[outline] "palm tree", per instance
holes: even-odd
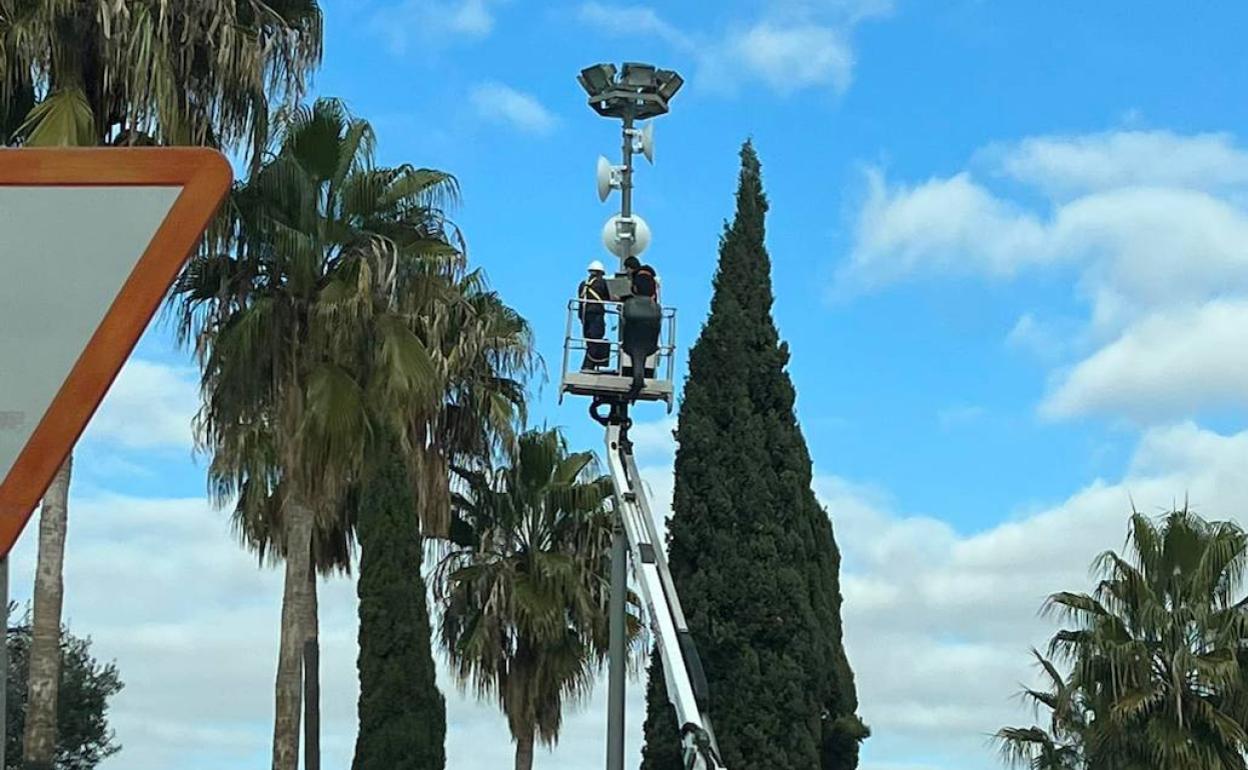
[[[257,149],[265,139],[270,101],[297,100],[321,55],[321,14],[314,0],[0,0],[0,143],[33,146],[74,146],[160,144],[193,144],[229,147],[244,140]],[[56,641],[60,624],[61,578],[72,462],[68,459],[53,480],[41,515],[38,563],[34,594],[35,616],[31,662],[31,692],[25,754],[28,762],[50,763],[55,742],[55,693],[60,661]]]
[[[1036,649],[1032,653],[1045,676],[1048,686],[1046,690],[1028,688],[1023,691],[1022,696],[1038,710],[1045,708],[1050,712],[1048,729],[1039,726],[1002,728],[996,735],[1008,764],[1039,770],[1083,770],[1087,765],[1084,756],[1086,746],[1091,743],[1089,732],[1095,710],[1087,701],[1087,694],[1071,686],[1053,663]]]
[[[512,452],[516,445],[515,426],[525,421],[525,383],[538,367],[531,331],[526,321],[489,288],[480,269],[457,275],[450,285],[449,301],[438,302],[421,335],[444,387],[439,400],[410,428],[404,449],[419,485],[418,512],[424,536],[447,539],[452,522],[452,467],[485,463],[502,453]]]
[[[351,494],[380,435],[408,436],[437,413],[446,389],[436,351],[427,344],[428,321],[441,305],[465,301],[454,290],[462,259],[457,234],[441,215],[441,205],[456,196],[455,180],[444,173],[410,167],[380,168],[372,166],[373,132],[367,122],[353,118],[340,101],[325,99],[285,115],[279,145],[248,180],[237,185],[222,222],[174,290],[182,341],[193,342],[201,365],[204,402],[196,422],[201,444],[213,455],[208,474],[216,501],[233,506],[243,540],[265,558],[285,560],[285,574],[274,736],[274,769],[293,770],[297,762],[302,655],[316,634],[314,569],[346,565],[350,550]]]
[[[1240,596],[1248,555],[1248,536],[1233,522],[1206,522],[1185,508],[1168,513],[1158,524],[1133,511],[1128,539],[1134,558],[1130,561],[1109,550],[1094,563],[1103,577],[1092,595],[1066,592],[1051,595],[1045,608],[1076,624],[1074,628],[1059,631],[1050,643],[1050,653],[1071,670],[1064,679],[1050,661],[1038,655],[1053,686],[1050,691],[1027,691],[1028,697],[1053,712],[1051,730],[1008,728],[997,734],[1006,756],[1014,764],[1038,769],[1078,767],[1099,770],[1245,770],[1248,747],[1248,682],[1243,669],[1248,660],[1248,598]]]
[[[536,739],[553,746],[558,738],[564,701],[586,694],[607,650],[609,557],[613,528],[610,479],[595,474],[592,453],[570,453],[558,430],[525,432],[519,436],[513,464],[497,469],[455,467],[458,483],[450,532],[452,546],[435,570],[435,595],[442,608],[441,640],[462,686],[471,686],[479,696],[494,695],[506,715],[516,748],[516,770],[531,769]],[[634,598],[629,634],[635,639],[641,628]]]
[[[229,147],[246,140],[256,156],[266,140],[269,102],[297,100],[321,55],[321,14],[316,0],[0,0],[0,113],[18,143],[47,145],[186,144]]]

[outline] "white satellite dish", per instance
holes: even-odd
[[[648,162],[653,165],[654,161],[654,125],[652,121],[646,123],[639,135],[640,139],[640,150]]]
[[[651,239],[651,233],[646,221],[637,215],[627,218],[616,215],[608,219],[603,228],[602,235],[602,241],[607,250],[617,257],[623,259],[626,254],[637,256],[644,252],[650,243]]]
[[[596,178],[597,184],[597,191],[600,201],[605,201],[609,195],[614,186],[613,181],[613,168],[607,159],[600,155],[597,162]]]

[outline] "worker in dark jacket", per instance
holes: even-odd
[[[632,295],[648,297],[658,302],[657,290],[657,274],[651,266],[644,264],[635,256],[630,256],[624,261],[624,266],[629,275]]]
[[[633,377],[631,394],[634,398],[644,386],[644,378],[653,374],[645,368],[646,359],[657,351],[661,324],[661,310],[657,300],[657,281],[654,269],[642,263],[634,256],[630,256],[623,264],[630,274],[631,291],[623,305],[622,351],[627,354],[631,364],[624,373]]]
[[[582,325],[582,335],[586,342],[586,351],[582,365],[582,371],[594,371],[604,366],[609,362],[610,352],[610,343],[606,341],[606,307],[603,303],[610,300],[609,288],[605,279],[605,268],[599,260],[593,260],[588,267],[588,276],[578,287],[579,315]]]

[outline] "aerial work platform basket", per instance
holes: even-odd
[[[632,394],[633,380],[632,362],[620,346],[623,302],[582,299],[571,299],[568,304],[562,361],[559,400],[561,404],[564,394],[598,397],[607,400],[626,398],[641,401],[663,401],[671,412],[674,400],[674,374],[676,315],[674,308],[661,307],[661,322],[657,350],[645,360],[645,382],[639,392]],[[583,336],[579,310],[584,305],[602,305],[606,318],[606,338],[592,339]],[[582,361],[591,344],[606,345],[607,361],[596,369],[582,369]]]

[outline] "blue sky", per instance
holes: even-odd
[[[846,638],[872,737],[864,753],[865,770],[978,770],[999,766],[984,736],[1003,724],[1027,720],[1010,696],[1031,674],[1026,651],[1054,628],[1034,615],[1047,592],[1088,586],[1087,565],[1101,549],[1120,546],[1131,501],[1147,512],[1188,496],[1207,516],[1239,518],[1247,490],[1248,156],[1242,35],[1248,12],[1226,4],[1181,9],[1155,1],[1088,4],[818,0],[631,5],[476,0],[326,1],[326,57],[315,91],[344,98],[379,131],[379,160],[445,168],[460,178],[464,202],[454,215],[467,234],[472,260],[533,324],[552,380],[534,399],[534,420],[565,426],[576,445],[596,447],[600,437],[578,403],[555,405],[564,304],[590,259],[603,257],[597,234],[616,203],[599,204],[592,189],[595,156],[618,153],[618,127],[587,109],[574,74],[594,61],[646,60],[681,71],[689,81],[657,128],[657,165],[638,170],[636,206],[655,232],[648,258],[662,273],[665,300],[679,308],[685,347],[705,316],[723,219],[731,216],[739,143],[751,137],[764,163],[777,324],[790,344],[800,419],[815,462],[816,484],[843,546]],[[203,471],[191,461],[187,420],[195,405],[194,369],[161,328],[148,333],[79,451],[67,569],[67,614],[76,631],[94,634],[100,654],[117,659],[128,682],[115,718],[126,751],[106,767],[194,770],[265,763],[280,588],[276,572],[258,572],[203,500]],[[354,587],[341,579],[324,586],[327,762],[345,767],[354,733]],[[452,725],[448,748],[454,770],[500,767],[510,752],[501,719],[448,687]],[[538,757],[542,769],[582,767],[602,756],[601,700],[598,696],[571,720],[559,750]],[[642,458],[657,497],[670,494],[671,420],[654,407],[641,415]],[[28,590],[34,536],[28,531],[15,555],[15,591]]]
[[[346,2],[327,5],[327,66],[318,81],[320,92],[345,96],[363,116],[376,116],[384,161],[436,165],[460,176],[466,201],[459,215],[475,258],[487,268],[496,286],[534,322],[546,358],[556,365],[562,318],[554,311],[588,258],[600,256],[596,235],[609,210],[592,196],[592,163],[599,152],[616,157],[617,127],[588,111],[574,76],[585,63],[635,58],[677,68],[690,79],[672,114],[657,120],[658,165],[638,173],[638,207],[657,235],[649,257],[662,271],[669,300],[680,307],[687,342],[705,312],[721,221],[730,215],[738,144],[752,136],[762,157],[773,212],[769,222],[778,324],[792,346],[807,437],[820,464],[888,486],[905,504],[974,529],[1093,474],[1122,469],[1132,438],[1098,420],[1039,425],[1033,407],[1044,391],[1046,366],[1003,347],[1003,340],[1022,314],[1035,309],[1076,319],[1087,314],[1061,270],[993,286],[971,276],[945,275],[863,296],[833,297],[837,268],[850,253],[868,166],[885,170],[889,178],[917,181],[960,172],[987,146],[1037,135],[1082,135],[1130,128],[1181,133],[1232,130],[1240,117],[1244,64],[1233,53],[1235,25],[1220,14],[1174,16],[1160,6],[1108,4],[1059,12],[1049,4],[824,2],[780,4],[681,4],[671,10],[621,10],[608,5],[481,3],[481,26],[422,31],[431,4],[418,2],[392,7]],[[781,49],[782,43],[754,69],[731,50],[759,24],[829,31],[831,52]],[[533,113],[471,98],[484,84],[518,90]],[[844,73],[835,65],[800,76],[801,60],[835,55],[856,59]],[[987,472],[999,482],[972,490],[960,479],[970,469]],[[982,420],[950,426],[939,415],[983,409]],[[539,415],[572,426],[577,417],[540,408]],[[392,37],[379,46],[375,29],[384,24]]]

